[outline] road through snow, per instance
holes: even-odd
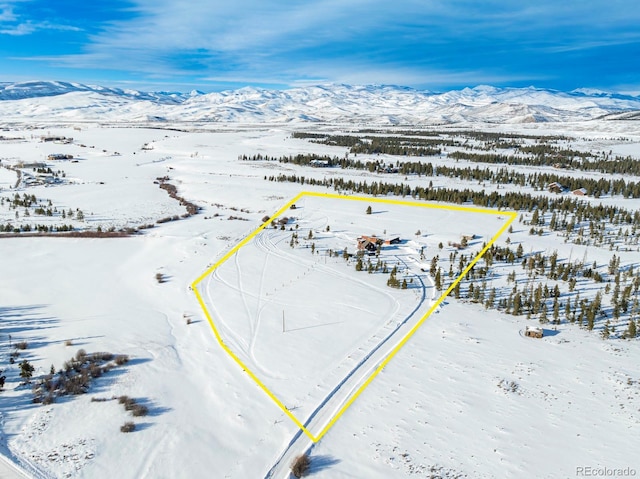
[[[422,297],[412,312],[405,317],[391,332],[373,347],[369,351],[342,379],[324,398],[303,424],[308,429],[323,430],[350,399],[355,391],[365,383],[380,364],[422,318],[417,312],[421,309],[427,299],[426,294],[427,287],[421,277],[417,276],[422,290]],[[300,429],[293,437],[271,468],[265,475],[265,479],[290,477],[289,471],[291,462],[295,457],[303,452],[308,452],[312,449],[314,444]],[[396,258],[406,265],[402,259]]]
[[[401,308],[400,302],[388,289],[356,277],[350,272],[337,270],[310,257],[303,257],[290,251],[286,237],[278,230],[265,229],[255,237],[253,243],[237,251],[229,265],[234,267],[225,273],[218,268],[209,275],[205,292],[210,306],[215,313],[224,342],[247,358],[260,373],[272,378],[280,378],[279,374],[272,371],[256,358],[254,350],[260,328],[260,317],[266,305],[275,300],[273,293],[267,295],[265,271],[267,265],[273,266],[273,258],[303,267],[305,275],[315,272],[356,283],[387,298],[389,302],[389,308],[383,315],[389,319],[365,341],[354,345],[353,353],[341,360],[342,366],[333,379],[335,385],[314,400],[315,406],[306,412],[306,417],[297,417],[307,430],[318,436],[335,420],[337,415],[353,400],[356,392],[366,383],[370,381],[375,371],[396,346],[405,338],[437,298],[435,288],[431,281],[412,271],[402,255],[395,255],[386,259],[397,264],[399,268],[411,273],[414,278],[413,286],[420,295],[412,298],[417,302],[412,310],[391,322]],[[224,311],[216,307],[216,295],[211,292],[215,287],[215,281],[242,297],[242,307],[251,323],[242,327],[250,337],[245,337],[225,319]],[[294,435],[265,474],[264,478],[277,478],[288,477],[290,463],[295,456],[313,447],[313,440],[300,428]],[[242,257],[247,247],[259,250],[265,259],[260,263],[263,267],[256,285],[251,287],[243,281]],[[429,290],[433,290],[433,294],[427,294]],[[254,251],[247,254],[255,255]]]

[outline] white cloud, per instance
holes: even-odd
[[[635,34],[631,35],[627,34],[619,34],[616,36],[608,39],[590,40],[592,39],[584,40],[577,39],[572,42],[561,45],[550,47],[546,50],[552,53],[561,53],[575,51],[588,50],[596,48],[610,47],[638,43],[640,43],[640,34]]]
[[[47,22],[34,23],[32,22],[26,22],[13,25],[6,28],[0,29],[0,34],[16,36],[28,35],[40,30],[74,31],[81,31],[80,28],[68,25],[58,24]]]
[[[18,15],[15,11],[15,6],[27,4],[31,0],[14,0],[11,2],[0,3],[0,34],[14,36],[21,36],[28,35],[40,30],[73,31],[81,31],[81,29],[74,26],[43,20],[28,18],[28,15]]]
[[[36,29],[34,25],[30,23],[22,23],[20,24],[12,25],[2,29],[0,29],[0,34],[15,36],[19,36],[26,35],[33,33]]]
[[[493,42],[490,48],[507,50],[512,49],[542,54],[591,47],[599,43],[615,42],[616,29],[598,36],[591,46],[584,39],[585,33],[606,25],[635,25],[640,19],[640,9],[622,0],[596,0],[587,3],[571,0],[558,4],[556,0],[539,0],[534,3],[517,0],[406,0],[400,3],[381,0],[254,0],[233,3],[226,0],[192,0],[187,4],[170,0],[132,0],[131,18],[105,23],[91,32],[81,54],[33,58],[66,67],[123,70],[156,77],[200,75],[208,81],[289,84],[320,80],[350,83],[388,83],[421,85],[453,83],[503,83],[507,81],[533,81],[533,77],[494,73],[471,68],[466,72],[450,63],[447,54],[460,65],[464,61],[464,52],[455,50],[457,42]],[[26,34],[38,28],[55,28],[41,24],[23,22],[19,25],[2,25],[5,34]],[[407,50],[417,45],[425,51],[421,66],[400,60]],[[440,47],[438,65],[428,63],[432,44]]]
[[[17,21],[17,17],[13,11],[13,7],[11,5],[1,4],[0,5],[0,23],[11,22]]]

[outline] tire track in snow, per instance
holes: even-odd
[[[218,325],[218,331],[222,338],[223,342],[229,346],[233,345],[236,348],[241,351],[246,350],[246,343],[240,334],[235,332],[225,321],[224,317],[216,307],[211,293],[212,289],[211,284],[214,278],[217,279],[224,284],[231,285],[221,278],[216,269],[208,278],[206,288],[206,296],[208,301],[208,305],[211,310],[212,314],[215,314],[215,321]],[[221,326],[225,328],[225,332],[228,333],[229,337],[223,337],[223,332]]]
[[[325,397],[309,416],[303,424],[307,430],[315,418],[324,418],[320,424],[319,430],[324,428],[352,395],[387,356],[405,336],[401,334],[397,341],[387,344],[414,316],[426,299],[426,287],[421,277],[416,275],[422,287],[422,294],[421,299],[412,312],[408,314],[402,322],[363,357]],[[268,479],[276,477],[289,477],[289,463],[296,455],[304,451],[309,452],[316,445],[299,429],[281,454],[278,459],[264,477]],[[348,389],[340,391],[350,379],[355,379]],[[328,410],[323,411],[331,400],[335,400],[336,404]],[[397,256],[397,260],[406,266],[406,262]],[[409,330],[414,324],[409,324]],[[387,348],[382,349],[386,344]]]
[[[404,336],[398,336],[398,331],[411,328],[404,328],[426,302],[426,286],[420,276],[416,275],[421,287],[422,294],[414,309],[378,342],[370,347],[364,356],[346,373],[335,387],[327,393],[303,423],[308,429],[312,423],[319,424],[319,430],[325,427],[335,414],[370,375],[378,365]],[[303,265],[328,275],[358,283],[385,296],[391,302],[392,318],[397,314],[401,306],[400,302],[386,290],[320,263],[304,258],[297,254],[287,252],[276,245],[287,239],[285,235],[274,242],[274,235],[271,231],[263,230],[256,238],[255,245],[266,253],[267,258],[275,257],[299,265]],[[299,446],[313,447],[311,442],[299,429],[265,477],[269,478],[281,473],[285,474],[288,467],[289,456],[295,451],[305,450]],[[258,294],[242,290],[242,284],[239,279],[239,286],[234,288],[241,293],[248,309],[247,297],[255,298],[260,302],[257,311],[259,317],[267,305],[262,296],[264,291],[265,269],[263,267]],[[250,354],[255,365],[262,370],[267,369],[256,359],[253,349],[256,344],[261,322],[258,318],[252,333],[252,338],[249,346]],[[218,274],[216,278],[231,287],[233,286]],[[406,262],[399,257],[395,258],[407,268]],[[365,351],[366,343],[359,346],[358,351]],[[209,290],[208,292],[209,304],[214,304]],[[239,264],[237,269],[239,277],[242,271]],[[379,331],[370,338],[378,338]],[[211,282],[212,274],[207,285],[208,289]],[[398,341],[390,341],[397,337]],[[350,355],[344,359],[351,359]]]

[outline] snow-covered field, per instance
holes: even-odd
[[[70,224],[77,229],[135,228],[184,213],[184,207],[159,188],[158,178],[166,177],[182,197],[203,209],[197,215],[156,225],[133,236],[117,238],[22,237],[0,238],[0,368],[7,381],[0,395],[0,451],[32,477],[237,478],[287,477],[290,458],[310,448],[313,478],[460,477],[579,477],[578,467],[640,468],[635,451],[640,440],[640,385],[638,340],[605,340],[574,325],[545,326],[545,338],[536,341],[521,334],[530,321],[449,297],[315,446],[218,345],[189,285],[228,251],[304,188],[298,184],[265,181],[263,177],[281,173],[321,178],[335,175],[377,181],[378,175],[356,170],[332,171],[271,162],[239,162],[238,155],[259,153],[276,156],[310,152],[344,156],[345,149],[290,138],[295,125],[200,127],[178,125],[185,131],[127,127],[115,128],[89,123],[37,129],[13,125],[0,145],[0,197],[35,195],[36,205],[11,208],[7,199],[0,207],[0,224]],[[477,234],[468,251],[479,250],[505,222],[493,216],[462,217],[463,213],[373,204],[373,215],[365,214],[366,202],[309,199],[285,215],[296,217],[284,230],[267,228],[203,282],[202,292],[225,338],[303,423],[316,413],[315,433],[342,404],[348,393],[322,403],[351,367],[415,309],[424,312],[437,296],[428,269],[435,253],[446,272],[460,234]],[[26,358],[35,368],[33,380],[59,369],[80,349],[129,355],[130,361],[94,379],[87,394],[61,397],[49,405],[33,404],[30,386],[21,386],[18,364]],[[401,236],[403,243],[380,253],[389,262],[408,262],[398,277],[410,281],[406,290],[386,287],[386,274],[355,270],[356,258],[330,257],[326,250],[355,252],[355,237],[369,234]],[[557,125],[553,133],[576,134],[576,143],[640,157],[640,132],[633,122],[595,122]],[[565,244],[556,236],[530,236],[522,225],[508,234],[511,245],[522,243],[526,253],[558,250],[560,258],[588,257],[587,262],[608,263],[610,251]],[[45,162],[50,153],[72,154],[75,160],[56,160],[60,183],[28,185],[15,174],[19,163]],[[149,408],[146,416],[132,417],[115,398],[125,394]],[[600,201],[638,209],[638,199],[604,198]],[[71,144],[42,143],[41,135],[74,137]],[[640,264],[637,251],[621,252],[624,264]],[[455,187],[460,181],[437,177],[435,187]],[[119,428],[128,420],[137,424],[135,432],[124,434]],[[16,342],[28,343],[11,365]],[[347,386],[354,389],[366,375],[354,375]],[[39,205],[53,213],[49,216],[34,213]],[[300,243],[290,247],[291,235],[297,231]],[[590,284],[577,285],[588,297]],[[305,185],[304,189],[325,192],[324,188]],[[530,133],[537,125],[516,127]],[[287,321],[282,334],[282,310]]]
[[[413,206],[336,197],[327,198],[305,195],[290,210],[273,221],[282,220],[282,227],[266,228],[214,270],[202,287],[205,303],[224,341],[240,359],[294,414],[302,423],[331,398],[339,394],[347,398],[352,391],[340,384],[343,379],[357,373],[366,378],[373,364],[391,350],[426,313],[442,293],[429,276],[429,264],[425,255],[442,253],[437,244],[459,240],[461,234],[470,229],[475,232],[475,243],[491,240],[507,220],[494,214],[489,222],[483,213],[426,208],[415,202]],[[363,232],[381,239],[397,238],[397,243],[380,245],[379,254],[356,256],[357,239]],[[400,288],[390,288],[386,283],[390,273],[395,267]],[[372,203],[371,214],[365,214]],[[311,431],[316,437],[320,431]]]

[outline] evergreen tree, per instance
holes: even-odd
[[[637,335],[637,330],[636,325],[634,320],[633,319],[629,321],[628,328],[626,336],[629,338],[635,338]]]
[[[496,289],[492,288],[489,294],[489,296],[485,304],[485,309],[493,308],[495,300],[496,294]]]
[[[540,323],[544,324],[548,323],[547,313],[547,309],[546,302],[542,302],[541,310],[539,319]]]
[[[603,339],[608,339],[610,335],[609,322],[610,321],[607,321],[602,331],[601,335]]]
[[[436,290],[440,291],[442,290],[442,286],[441,271],[439,268],[436,273],[434,281]]]
[[[434,256],[431,261],[430,268],[430,275],[433,277],[435,277],[436,272],[438,268],[437,267],[438,260],[438,256]]]
[[[401,285],[399,281],[396,277],[397,273],[397,267],[394,266],[393,270],[391,271],[390,276],[387,282],[387,285],[391,287],[397,288]]]
[[[513,302],[513,306],[512,313],[513,315],[517,316],[521,314],[521,305],[522,301],[521,300],[521,295],[518,291],[515,295]]]
[[[372,209],[370,205],[369,205],[366,210],[366,214],[370,215],[371,213],[372,215]]]
[[[35,369],[25,358],[20,364],[20,376],[28,382],[32,376],[33,373]]]
[[[565,307],[565,320],[568,322],[573,322],[573,320],[571,312],[571,305],[569,300],[567,300]]]
[[[539,221],[539,212],[536,208],[533,213],[530,224],[533,225],[537,225]]]

